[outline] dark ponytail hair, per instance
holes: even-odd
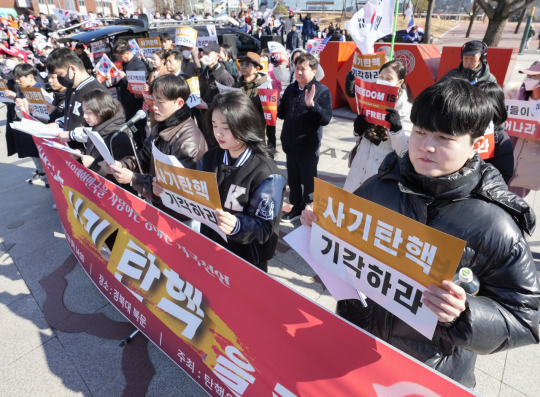
[[[109,93],[102,90],[98,90],[96,89],[85,94],[82,99],[82,103],[90,110],[100,118],[102,123],[110,119],[122,109],[122,105],[117,100],[113,99]]]
[[[212,102],[212,105],[206,113],[205,120],[208,133],[208,138],[216,143],[213,131],[212,118],[214,110],[220,110],[224,115],[230,130],[236,140],[244,143],[256,153],[274,160],[276,150],[264,144],[264,127],[261,122],[259,114],[249,97],[242,92],[230,91],[226,91],[215,96]]]

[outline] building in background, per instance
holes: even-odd
[[[42,12],[48,15],[54,15],[54,9],[61,9],[77,11],[83,15],[87,15],[90,12],[96,13],[101,12],[105,15],[111,14],[118,15],[118,8],[116,0],[0,0],[0,13],[8,13],[20,15],[36,15]],[[142,6],[142,0],[133,1],[136,9]]]

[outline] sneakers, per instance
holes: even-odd
[[[44,173],[39,173],[36,169],[36,172],[31,179],[28,180],[28,183],[33,184],[38,181],[43,177],[45,177],[46,174]]]
[[[301,213],[302,211],[293,207],[293,209],[289,212],[283,215],[281,220],[286,223],[290,223],[300,218],[301,217]]]

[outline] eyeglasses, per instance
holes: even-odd
[[[251,62],[247,61],[242,61],[241,63],[240,61],[240,66],[243,67],[248,67],[254,65]]]

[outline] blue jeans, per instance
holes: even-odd
[[[306,46],[306,42],[310,39],[310,35],[304,35],[302,36],[303,40],[303,47],[305,50]]]

